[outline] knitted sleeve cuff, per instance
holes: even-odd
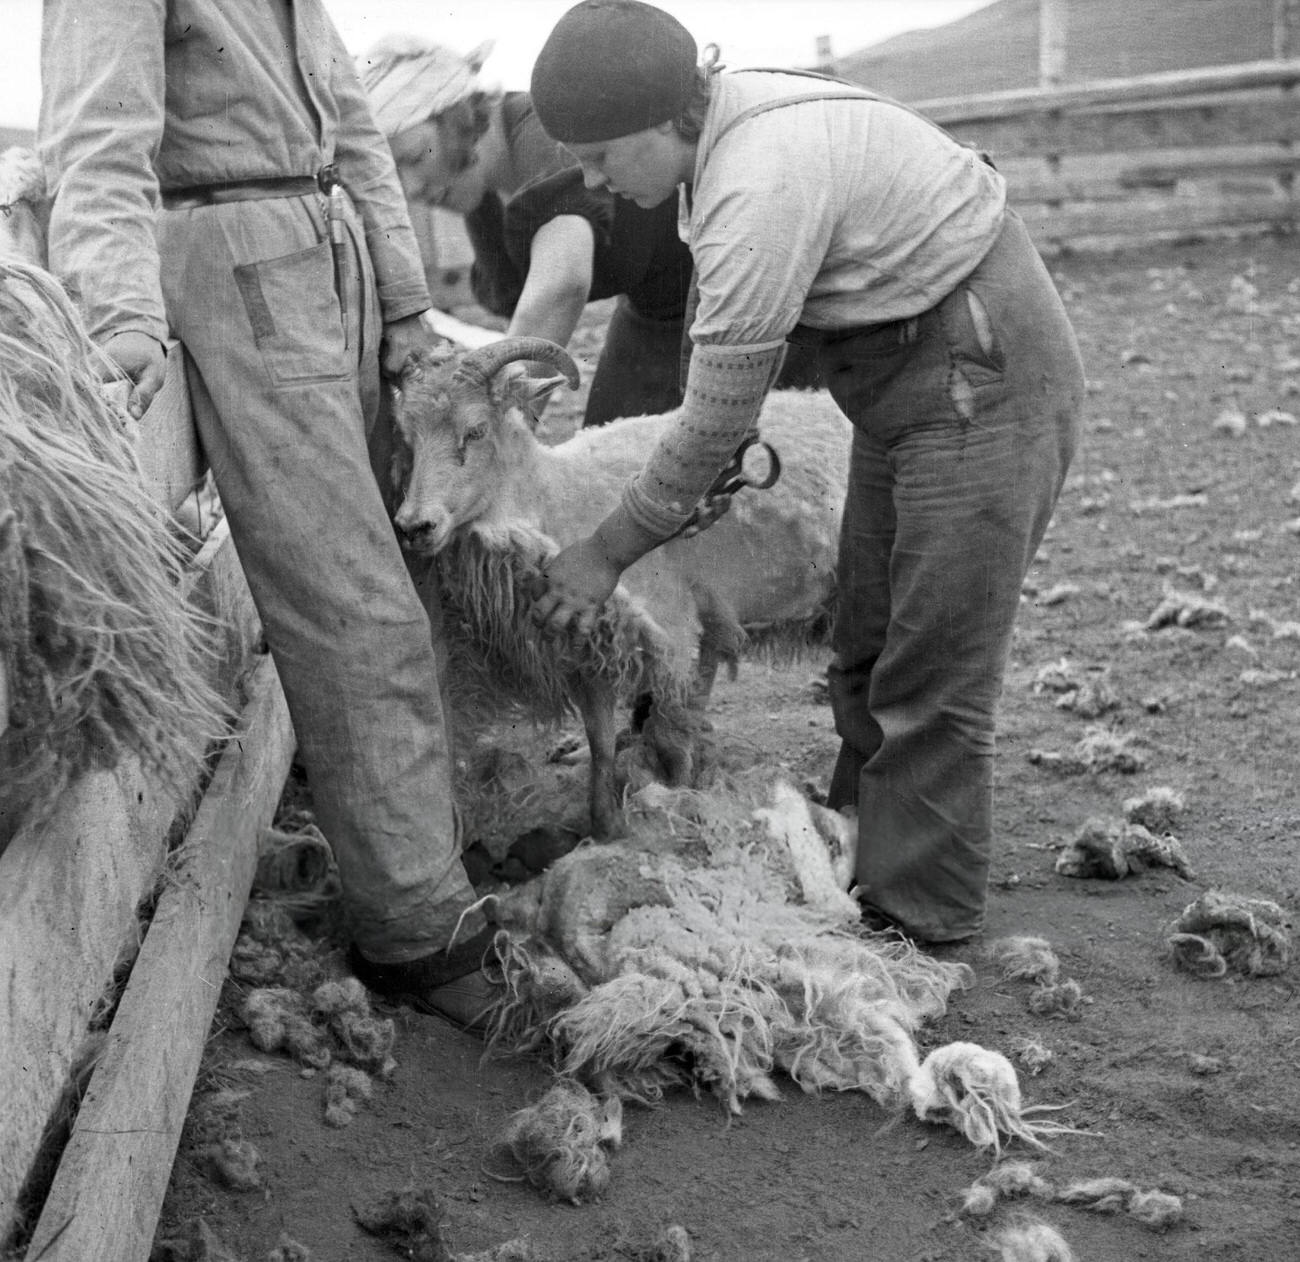
[[[692,352],[684,402],[676,423],[662,438],[641,471],[626,485],[621,502],[634,523],[665,538],[684,524],[747,433],[754,429],[763,401],[781,361],[785,342],[777,342],[746,346],[697,345]]]

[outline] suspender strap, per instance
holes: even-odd
[[[893,98],[862,88],[847,81],[809,71],[768,68],[752,68],[732,73],[780,74],[812,79],[841,87],[839,91],[828,90],[799,96],[779,98],[750,107],[732,118],[719,132],[713,142],[714,146],[735,127],[755,116],[776,109],[805,102],[845,99],[868,100],[893,106],[912,115],[949,138],[953,139],[945,129],[919,111]],[[989,165],[993,165],[986,154],[980,153],[980,158]]]

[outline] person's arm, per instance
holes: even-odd
[[[532,240],[527,277],[507,331],[507,336],[540,336],[566,347],[588,302],[592,282],[595,239],[591,223],[578,215],[561,215],[541,225]]]
[[[784,339],[761,346],[697,346],[692,356],[683,406],[676,423],[661,439],[642,470],[626,485],[621,501],[589,537],[566,547],[544,568],[534,590],[532,617],[547,629],[589,634],[624,570],[672,536],[689,521],[695,507],[753,427],[784,350]]]
[[[90,334],[132,383],[128,406],[133,415],[140,417],[164,381],[167,329],[154,228],[154,207],[158,185],[153,165],[163,132],[165,91],[164,48],[165,0],[125,0],[113,5],[88,6],[73,0],[47,0],[43,8],[41,47],[42,90],[37,145],[52,200],[48,237],[50,271],[76,296]]]
[[[383,322],[386,326],[424,312],[432,306],[419,247],[388,143],[374,122],[367,95],[356,72],[355,64],[335,30],[330,30],[333,49],[330,88],[340,117],[334,156],[344,184],[363,222],[368,250],[373,262]]]

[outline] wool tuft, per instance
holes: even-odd
[[[622,1105],[617,1095],[601,1101],[577,1081],[562,1078],[556,1081],[538,1102],[515,1113],[509,1121],[500,1144],[520,1167],[528,1181],[551,1198],[578,1205],[599,1199],[609,1185],[611,1175],[608,1153],[620,1145]]]
[[[1046,1068],[1054,1058],[1053,1052],[1035,1035],[1018,1036],[1012,1040],[1011,1045],[1014,1060],[1031,1076],[1036,1076]]]
[[[1002,1230],[995,1238],[992,1247],[996,1249],[1001,1262],[1075,1262],[1075,1254],[1065,1240],[1056,1229],[1041,1221],[1026,1220]]]
[[[1291,961],[1292,944],[1288,914],[1280,905],[1269,900],[1248,898],[1228,892],[1210,890],[1185,908],[1173,925],[1168,943],[1179,966],[1200,976],[1213,978],[1225,976],[1230,969],[1246,976],[1270,976],[1284,972]]]
[[[1072,877],[1119,880],[1157,866],[1169,867],[1185,880],[1194,879],[1194,873],[1177,838],[1168,833],[1157,836],[1141,823],[1110,824],[1090,818],[1081,827],[1074,838],[1058,857],[1055,867],[1058,873]]]
[[[106,401],[99,375],[108,362],[90,341],[78,314],[56,280],[37,266],[0,257],[0,660],[9,677],[7,724],[0,733],[0,776],[5,810],[0,811],[0,848],[21,826],[40,827],[69,781],[89,771],[112,768],[131,755],[167,787],[187,793],[202,773],[207,746],[226,735],[231,710],[209,681],[216,659],[217,627],[186,599],[187,553],[173,537],[146,488],[127,429],[127,418]]]
[[[1045,1135],[1086,1133],[1057,1123],[1030,1117],[1052,1106],[1023,1107],[1015,1069],[1002,1054],[969,1042],[956,1042],[937,1048],[926,1057],[908,1085],[914,1114],[922,1121],[950,1125],[979,1149],[991,1149],[1000,1156],[1004,1139],[1018,1138],[1036,1148],[1046,1148]]]
[[[1049,985],[1057,982],[1061,962],[1046,939],[1029,936],[1012,936],[995,940],[986,947],[986,955],[999,969],[1000,977],[1004,980],[1026,979]]]

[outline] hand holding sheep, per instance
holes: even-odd
[[[545,566],[533,591],[533,618],[545,631],[558,632],[571,629],[584,636],[591,633],[605,603],[613,593],[623,572],[643,556],[664,542],[663,538],[637,524],[620,503],[596,528],[590,536],[567,546]]]
[[[544,568],[533,588],[532,618],[546,633],[559,633],[570,630],[581,636],[590,636],[605,603],[616,588],[621,572],[605,555],[593,535],[572,544],[562,550]]]

